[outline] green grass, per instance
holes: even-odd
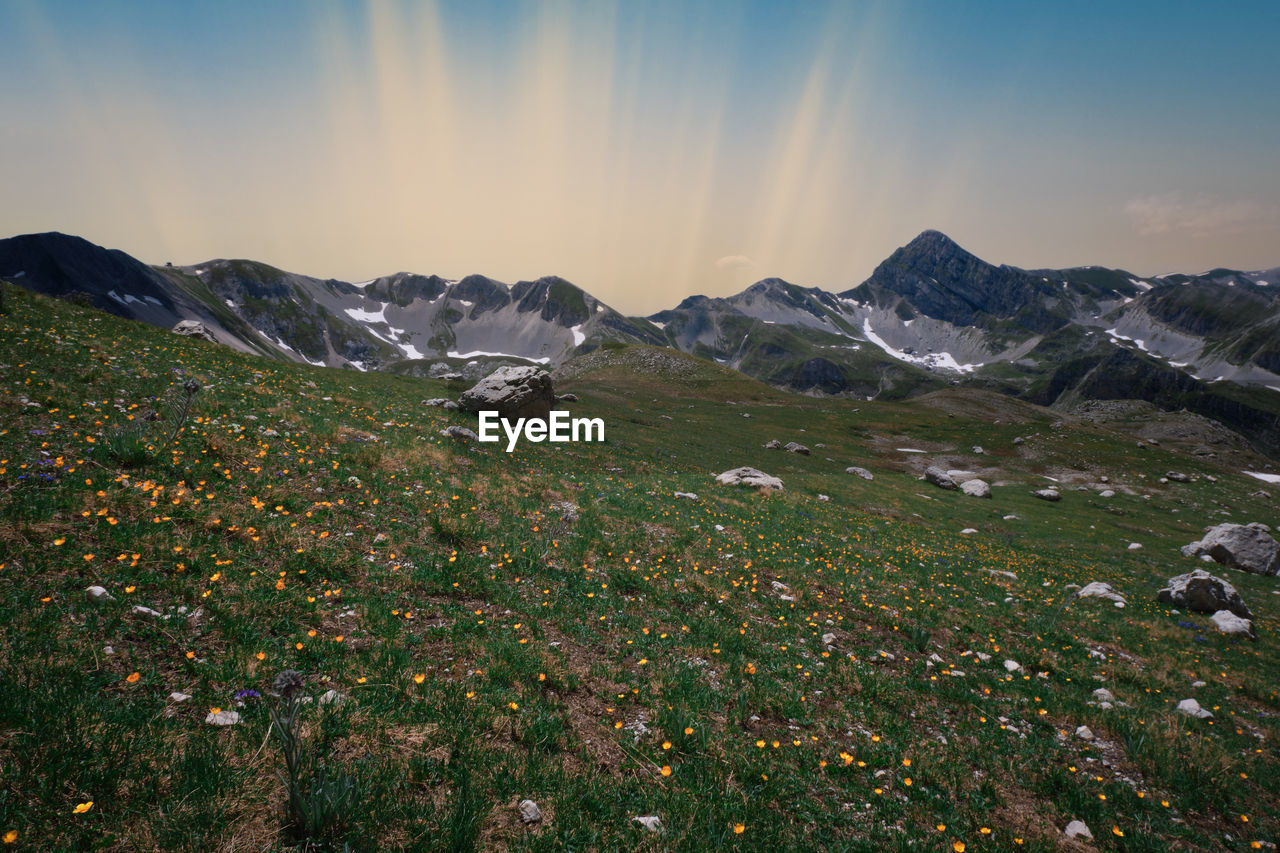
[[[587,355],[556,388],[580,395],[573,412],[606,420],[604,445],[465,446],[438,434],[466,416],[421,406],[421,399],[457,393],[440,381],[280,364],[10,289],[0,332],[0,834],[15,832],[14,849],[310,849],[711,850],[1056,849],[1067,820],[1086,820],[1104,850],[1242,849],[1280,834],[1277,580],[1220,569],[1255,610],[1257,643],[1218,636],[1205,615],[1169,613],[1153,595],[1166,578],[1197,566],[1177,550],[1217,521],[1275,521],[1274,508],[1234,463],[1191,457],[1174,443],[1139,450],[1131,437],[993,394],[944,390],[904,404],[790,397],[711,363],[637,345]],[[326,833],[305,840],[291,818],[267,704],[273,678],[287,667],[303,673],[310,698],[334,688],[350,701],[301,710],[307,760],[355,786],[354,803]],[[97,449],[192,377],[204,384],[191,417],[172,443],[130,467]],[[939,491],[915,479],[925,463],[994,469],[992,501]],[[783,478],[787,491],[769,496],[715,486],[715,473],[748,464]],[[1129,607],[1069,599],[1067,584],[1106,580],[1129,597]],[[1190,695],[1215,712],[1213,723],[1177,716],[1173,705]],[[542,807],[543,823],[524,827],[515,808],[526,797]],[[205,726],[210,707],[239,710],[238,726]],[[1031,498],[1048,476],[1063,482],[1060,504]],[[809,457],[762,449],[769,438],[809,445]],[[1104,684],[1124,703],[1107,712],[1087,703]],[[658,814],[667,830],[654,837],[631,818]],[[82,591],[102,584],[116,600],[92,606]],[[1105,473],[1118,494],[1103,500],[1091,486]],[[170,615],[160,621],[131,615],[134,604]],[[1159,483],[1173,469],[1193,474],[1193,483]],[[843,472],[852,464],[874,471],[872,483]],[[1073,736],[1080,724],[1099,735],[1089,743]]]

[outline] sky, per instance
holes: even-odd
[[[887,255],[925,229],[939,229],[985,260],[1031,268],[1100,264],[1146,274],[1280,266],[1280,3],[906,1],[848,2],[334,2],[303,0],[206,3],[2,0],[0,9],[0,237],[56,229],[158,263],[192,264],[218,257],[253,258],[293,272],[358,281],[403,270],[456,278],[479,272],[508,282],[557,273],[629,315],[656,312],[694,293],[729,295],[769,275],[837,291],[858,285]]]

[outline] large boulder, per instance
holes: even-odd
[[[783,449],[788,452],[804,455],[810,455],[810,448],[793,441],[785,445]]]
[[[856,466],[853,466],[846,468],[846,473],[855,475],[869,481],[874,480],[874,476],[871,472],[864,468]]]
[[[1256,639],[1256,633],[1251,620],[1242,618],[1228,610],[1220,610],[1210,617],[1220,633],[1232,635],[1243,635],[1251,639]]]
[[[936,466],[929,466],[924,473],[924,479],[928,482],[936,486],[945,490],[953,490],[957,489],[956,483],[950,478],[944,470]]]
[[[1050,488],[1046,488],[1044,489],[1036,490],[1033,495],[1040,499],[1051,502],[1056,502],[1060,500],[1061,496],[1057,490]]]
[[[536,367],[518,366],[506,366],[495,371],[462,394],[458,402],[461,409],[468,412],[497,411],[502,419],[514,420],[522,418],[547,420],[556,400],[550,375]]]
[[[1200,569],[1170,579],[1167,586],[1156,594],[1160,602],[1183,609],[1203,613],[1215,613],[1221,610],[1227,610],[1245,619],[1252,619],[1252,614],[1234,587],[1228,582]]]
[[[1209,529],[1201,540],[1188,544],[1181,549],[1185,556],[1198,556],[1206,554],[1218,563],[1243,571],[1265,575],[1280,575],[1280,544],[1272,537],[1268,526],[1256,522],[1245,525],[1224,523]]]
[[[181,320],[171,330],[173,333],[189,337],[193,337],[214,343],[218,343],[217,339],[207,328],[204,324],[196,320]]]
[[[984,480],[976,478],[964,481],[961,485],[961,491],[966,495],[979,498],[991,498],[991,492],[989,484]]]
[[[783,482],[778,478],[767,474],[751,467],[740,467],[719,474],[716,478],[717,483],[725,485],[736,485],[760,488],[766,488],[780,491],[784,490]]]

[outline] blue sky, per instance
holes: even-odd
[[[984,259],[1026,266],[1109,265],[1144,273],[1280,265],[1280,76],[1274,60],[1280,4],[904,2],[864,3],[621,3],[11,2],[0,4],[0,186],[0,236],[52,229],[77,234],[153,262],[248,256],[299,272],[358,280],[403,269],[455,277],[478,271],[508,280],[560,273],[626,312],[655,311],[692,292],[727,294],[769,274],[834,290],[855,286],[892,250],[926,228],[942,229]]]

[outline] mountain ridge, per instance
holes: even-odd
[[[688,295],[673,308],[642,317],[626,317],[577,285],[555,274],[509,284],[477,273],[455,279],[402,271],[356,283],[305,276],[248,259],[216,259],[186,266],[153,266],[75,236],[51,232],[0,239],[0,276],[48,295],[82,298],[110,313],[170,328],[180,320],[197,320],[218,342],[255,354],[332,367],[416,373],[476,375],[498,362],[556,365],[601,346],[640,343],[677,348],[798,394],[900,399],[963,383],[1050,405],[1081,399],[1116,399],[1120,394],[1217,418],[1257,441],[1280,446],[1280,268],[1250,272],[1219,267],[1200,275],[1177,273],[1148,277],[1098,266],[1030,270],[987,262],[932,228],[895,250],[862,283],[837,293],[768,276],[729,296]],[[1122,366],[1128,389],[1095,373],[1103,364]]]

